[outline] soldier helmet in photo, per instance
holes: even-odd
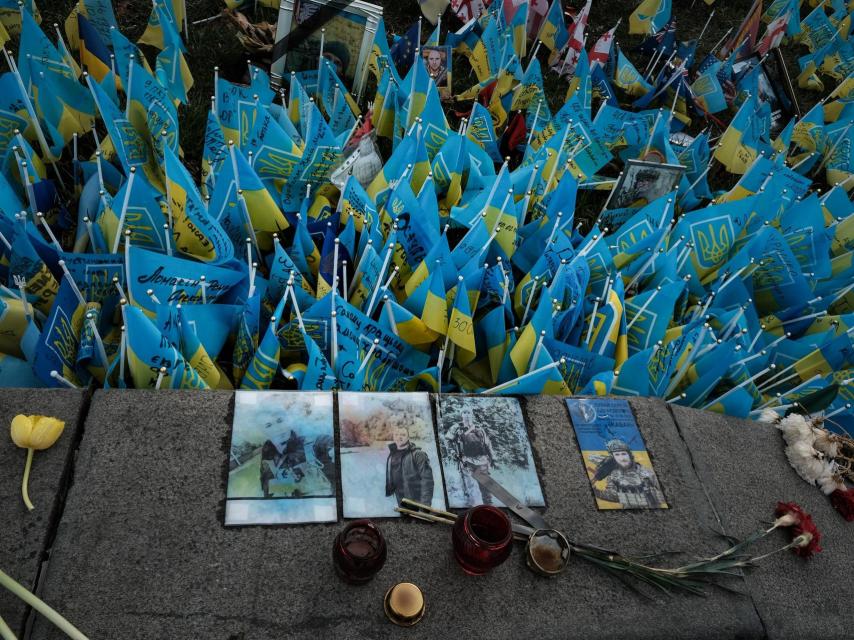
[[[619,439],[612,439],[606,443],[606,449],[611,453],[618,451],[623,451],[631,453],[631,450],[627,443]]]

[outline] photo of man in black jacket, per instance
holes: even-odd
[[[396,425],[393,430],[393,442],[388,445],[389,453],[386,464],[386,496],[394,495],[398,505],[404,497],[430,506],[432,501],[434,486],[433,473],[427,453],[413,443],[410,439],[409,429],[402,425]]]

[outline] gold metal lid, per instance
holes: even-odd
[[[423,593],[414,583],[400,583],[390,588],[385,597],[384,606],[386,615],[392,622],[401,626],[411,626],[417,623],[423,617],[425,610],[425,603]]]

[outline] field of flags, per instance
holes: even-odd
[[[753,418],[764,408],[825,410],[830,428],[854,428],[854,206],[852,1],[757,0],[741,25],[700,59],[697,39],[680,41],[668,0],[644,0],[628,18],[630,33],[646,36],[639,47],[624,50],[613,43],[616,26],[593,41],[586,22],[596,3],[588,0],[569,22],[561,0],[453,1],[449,9],[468,21],[454,33],[433,22],[448,2],[422,1],[426,19],[390,41],[381,21],[367,67],[373,79],[360,106],[323,56],[316,70],[290,74],[277,93],[264,69],[251,67],[249,87],[218,78],[208,117],[200,180],[185,165],[178,111],[194,84],[185,59],[186,12],[182,0],[155,0],[147,29],[136,44],[118,30],[110,0],[81,0],[62,30],[40,25],[36,6],[2,1],[2,21],[8,71],[0,75],[3,155],[0,198],[0,385],[122,388],[420,390],[492,393],[640,395]],[[771,107],[762,97],[757,70],[733,71],[746,56],[768,57],[779,45],[799,50],[798,86],[821,92],[821,102],[771,135]],[[685,168],[676,188],[660,197],[614,208],[608,202],[628,160],[653,156]],[[443,104],[418,49],[442,44],[453,47],[457,78],[472,70],[473,86]],[[553,113],[543,87],[551,82],[567,93]],[[598,216],[576,217],[576,202],[597,202]],[[157,48],[156,60],[147,59],[137,43]]]

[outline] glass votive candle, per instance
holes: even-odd
[[[378,527],[369,520],[358,520],[350,523],[336,536],[332,550],[333,563],[337,573],[346,581],[355,584],[361,584],[370,581],[383,566],[387,556],[387,550],[384,538]]]
[[[463,515],[458,517],[452,531],[452,540],[455,557],[465,572],[471,575],[481,575],[504,562],[511,553],[513,536],[511,523],[507,515],[498,508],[482,505],[471,508]]]

